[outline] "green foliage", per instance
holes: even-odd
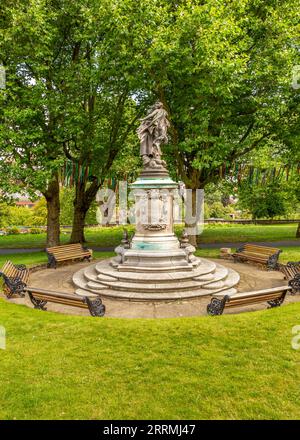
[[[291,73],[295,64],[299,64],[298,1],[234,0],[230,2],[215,0],[199,1],[141,0],[137,3],[126,0],[49,1],[3,0],[1,4],[0,39],[0,58],[6,70],[7,88],[0,91],[0,145],[1,149],[0,182],[2,191],[10,193],[20,188],[35,193],[37,189],[45,194],[50,177],[62,168],[66,157],[78,165],[88,166],[88,177],[77,186],[76,208],[84,213],[90,205],[101,182],[112,171],[119,176],[134,175],[139,167],[137,138],[134,130],[147,105],[160,98],[171,115],[171,139],[166,154],[173,175],[178,175],[190,188],[203,187],[220,179],[220,167],[230,169],[235,161],[261,148],[268,152],[275,147],[291,161],[295,160],[299,139],[299,90],[291,88]],[[32,224],[44,224],[45,214],[41,208]],[[62,222],[70,224],[70,205],[62,214]],[[94,222],[94,212],[90,211],[86,223]],[[264,215],[277,215],[269,207]],[[278,199],[277,212],[284,210]],[[0,222],[5,223],[5,215],[0,214]],[[263,215],[262,209],[255,215]]]
[[[7,204],[3,202],[1,203],[0,204],[0,227],[3,227],[7,225],[8,212],[7,205]]]
[[[30,208],[22,206],[17,206],[5,203],[1,205],[4,215],[0,215],[0,227],[26,226],[45,226],[47,217],[47,210],[45,201],[42,197],[33,208]]]
[[[60,220],[60,225],[72,225],[73,216],[74,212],[74,205],[73,203],[75,195],[75,188],[70,188],[62,187],[60,193],[60,201],[61,205]],[[97,224],[96,216],[97,206],[95,200],[91,205],[88,211],[86,216],[85,223],[89,225],[93,225]]]
[[[36,234],[40,234],[41,232],[42,231],[38,228],[30,228],[28,232],[31,234],[36,235]]]
[[[41,199],[36,202],[35,206],[31,209],[32,215],[32,220],[30,224],[30,225],[35,226],[45,226],[47,223],[47,205],[46,200],[43,196]]]
[[[60,204],[61,208],[60,215],[60,224],[63,225],[71,225],[72,223],[74,209],[73,205],[74,195],[74,189],[72,188],[67,188],[63,187],[65,188],[61,188],[60,195]]]
[[[267,218],[272,218],[280,216],[286,216],[290,213],[296,210],[296,201],[294,195],[290,192],[288,182],[285,186],[282,182],[272,182],[264,185],[255,185],[243,184],[239,189],[239,206],[250,211],[254,219]]]
[[[234,209],[233,207],[229,205],[225,207],[224,206],[221,202],[216,202],[218,201],[214,202],[208,207],[209,211],[209,216],[213,218],[230,218],[229,214],[232,213],[234,213]]]
[[[149,50],[149,56],[145,58],[145,67],[153,79],[155,91],[169,109],[172,125],[172,136],[169,160],[175,159],[181,179],[190,187],[204,187],[207,183],[220,180],[220,167],[224,165],[229,170],[235,160],[267,143],[276,142],[286,146],[288,130],[292,120],[296,128],[299,118],[299,92],[291,87],[291,73],[299,54],[299,41],[297,27],[299,19],[299,9],[295,0],[283,2],[268,2],[249,0],[223,2],[210,0],[196,1],[162,2],[161,19]]]
[[[33,225],[32,222],[32,211],[31,209],[27,207],[17,206],[7,206],[7,212],[6,225],[9,226],[29,226]]]
[[[25,226],[46,226],[47,222],[47,209],[45,197],[38,200],[33,208],[10,205],[6,203],[2,203],[0,206],[0,227]],[[60,225],[71,225],[72,223],[74,208],[73,204],[74,196],[74,188],[62,188],[60,196],[61,206]],[[96,224],[96,214],[97,206],[95,201],[91,206],[87,214],[86,221],[87,224]],[[35,229],[36,233],[40,233],[40,229]]]
[[[14,226],[15,227],[10,227],[6,229],[7,234],[10,235],[19,235],[20,233],[20,229]]]

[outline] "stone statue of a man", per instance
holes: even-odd
[[[141,124],[137,131],[140,141],[140,155],[142,156],[144,167],[153,168],[158,168],[163,167],[167,164],[161,158],[162,153],[161,151],[160,144],[169,142],[167,132],[170,125],[167,112],[164,108],[162,102],[157,102],[152,108],[147,116],[141,120]]]

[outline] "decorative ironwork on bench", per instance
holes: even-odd
[[[28,294],[31,301],[34,306],[35,309],[37,309],[45,311],[48,309],[44,306],[46,306],[47,302],[46,300],[43,300],[35,298],[31,292],[29,291],[28,290]]]
[[[295,275],[293,279],[291,279],[288,283],[289,285],[292,289],[292,293],[294,294],[298,292],[300,292],[300,273],[299,273]]]
[[[100,298],[92,299],[88,297],[86,297],[86,302],[88,306],[90,313],[93,317],[103,317],[105,314],[106,307],[105,306]]]
[[[221,315],[222,315],[225,305],[225,303],[229,300],[229,296],[227,295],[222,298],[223,299],[216,298],[212,298],[210,303],[207,306],[207,313],[212,316]]]
[[[18,296],[23,297],[25,296],[24,291],[25,286],[26,288],[26,283],[22,281],[19,277],[9,277],[5,274],[2,272],[0,272],[0,276],[2,276],[5,284],[6,292],[5,292],[7,297],[10,298],[14,295],[20,295]]]
[[[277,251],[272,255],[268,258],[267,264],[267,268],[270,269],[277,269],[278,263],[279,253],[280,255],[281,251],[282,250]]]

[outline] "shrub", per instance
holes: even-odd
[[[31,228],[29,231],[30,234],[39,234],[43,232],[41,229],[37,228]]]
[[[221,202],[213,202],[210,207],[209,205],[210,216],[213,218],[224,218],[227,212],[226,211],[226,210]]]
[[[43,226],[47,224],[47,205],[46,200],[43,196],[36,204],[32,209],[32,219],[30,225],[35,226]]]
[[[7,228],[7,231],[8,235],[17,235],[21,233],[20,229],[16,227],[10,227],[12,228]]]

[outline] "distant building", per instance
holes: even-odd
[[[15,201],[15,206],[22,207],[24,207],[33,208],[36,204],[37,203],[31,200],[30,201],[29,195],[25,194],[15,193],[11,195],[12,199],[16,200]]]
[[[15,203],[16,206],[20,207],[24,207],[33,208],[35,206],[36,202],[32,202],[31,200],[20,200]]]

